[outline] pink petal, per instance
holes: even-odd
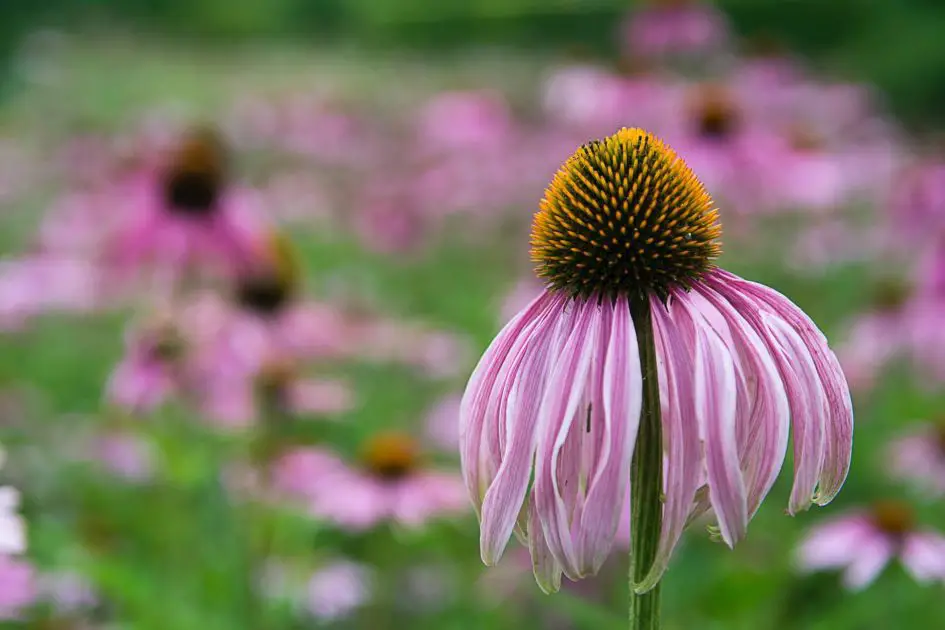
[[[505,362],[519,338],[534,329],[538,315],[544,311],[552,300],[551,296],[546,292],[536,298],[501,330],[486,351],[469,379],[460,407],[460,447],[461,463],[464,479],[477,513],[481,513],[482,500],[498,465],[488,447],[483,450],[483,438],[487,422],[491,424],[497,422],[497,417],[488,415],[490,405],[494,405],[495,388]],[[490,428],[489,433],[495,432]]]
[[[542,523],[540,521],[533,491],[528,510],[528,530],[527,535],[535,579],[542,591],[546,593],[558,592],[561,585],[562,567],[550,549],[544,536]]]
[[[659,547],[649,574],[634,588],[644,591],[655,586],[665,571],[672,553],[684,529],[698,489],[701,483],[702,459],[702,447],[693,393],[693,364],[692,349],[695,345],[695,327],[685,309],[675,309],[680,312],[673,318],[659,299],[653,298],[650,303],[655,337],[661,389],[661,411],[663,426],[663,446],[667,461],[664,474],[664,501]]]
[[[499,388],[502,398],[507,398],[504,447],[496,474],[483,499],[481,518],[481,556],[485,564],[491,565],[499,560],[522,508],[530,479],[539,426],[538,413],[548,372],[547,357],[556,322],[550,318],[551,311],[546,311],[531,332],[521,335],[509,355],[507,372],[504,366],[506,386]]]
[[[719,271],[708,279],[708,283],[722,295],[746,320],[764,340],[777,366],[788,396],[794,435],[795,480],[788,511],[793,514],[809,507],[826,458],[826,426],[830,412],[822,383],[811,353],[798,332],[791,325],[767,310],[751,294],[752,287],[762,286],[746,282],[734,275]]]
[[[736,382],[734,361],[722,340],[698,313],[689,311],[695,325],[695,405],[704,443],[711,504],[717,516],[723,540],[731,547],[744,536],[748,521],[746,491],[739,464],[736,430]],[[679,312],[686,307],[686,303],[678,300]]]
[[[580,569],[586,572],[597,573],[611,549],[622,510],[628,508],[624,506],[630,472],[630,465],[638,430],[642,403],[642,377],[636,336],[628,301],[622,297],[611,304],[601,305],[604,317],[611,317],[610,336],[601,340],[607,345],[603,366],[602,394],[603,412],[591,418],[592,424],[585,431],[595,431],[601,435],[602,446],[595,455],[596,469],[589,482],[577,540]]]
[[[749,401],[750,407],[744,415],[740,414],[740,421],[748,424],[748,435],[742,457],[742,465],[748,486],[748,506],[750,516],[755,513],[777,478],[783,462],[789,438],[790,410],[786,392],[777,367],[767,345],[746,320],[733,306],[713,290],[703,286],[693,289],[699,292],[721,313],[732,335],[733,353],[738,358],[748,382],[754,384],[754,392]]]
[[[814,527],[801,543],[797,552],[797,563],[802,570],[811,571],[847,566],[855,559],[862,544],[878,534],[868,519],[858,514],[838,518]]]
[[[585,409],[580,406],[584,400],[590,368],[597,348],[597,339],[602,321],[596,303],[574,301],[573,306],[576,312],[574,325],[570,331],[560,331],[568,336],[559,354],[548,356],[552,370],[539,413],[539,422],[543,428],[538,440],[534,489],[536,505],[548,546],[568,576],[575,580],[584,574],[578,566],[571,534],[570,517],[574,514],[576,497],[569,490],[569,486],[581,484],[580,478],[560,477],[559,468],[571,472],[580,468],[580,463],[573,460],[580,454],[568,453],[562,458],[562,451],[575,417],[580,415],[583,420]]]
[[[829,415],[826,427],[825,459],[819,482],[819,487],[814,499],[820,506],[830,502],[840,489],[848,473],[852,454],[853,424],[853,411],[849,387],[836,355],[830,350],[826,338],[806,314],[784,296],[770,288],[759,284],[746,281],[726,272],[719,272],[719,277],[731,282],[737,282],[744,291],[771,309],[781,318],[794,328],[800,336],[813,360],[819,378],[825,391]]]
[[[785,383],[792,406],[794,434],[795,477],[789,508],[792,514],[807,508],[812,500],[824,462],[825,454],[825,426],[827,422],[827,408],[813,362],[798,334],[782,320],[764,313],[762,317],[770,334],[770,339],[779,345],[786,358]]]
[[[945,537],[933,532],[921,532],[907,536],[901,554],[901,562],[917,582],[924,583],[935,581],[945,581]]]
[[[894,555],[894,543],[884,536],[878,536],[865,541],[858,546],[855,557],[844,574],[844,585],[851,590],[861,590],[873,582]]]

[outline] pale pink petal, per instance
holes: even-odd
[[[852,403],[848,385],[836,356],[830,349],[825,337],[808,316],[782,294],[762,285],[746,281],[726,272],[719,272],[719,277],[735,282],[755,299],[764,304],[794,329],[803,341],[812,360],[826,397],[829,415],[825,424],[826,437],[824,460],[819,478],[819,486],[813,500],[820,505],[828,504],[840,489],[848,472],[852,454],[853,422]]]
[[[539,408],[547,377],[549,348],[555,329],[554,322],[548,319],[550,311],[546,311],[532,332],[521,337],[526,343],[514,347],[508,358],[508,374],[505,378],[506,386],[500,388],[500,396],[507,398],[504,444],[500,465],[483,499],[481,519],[481,556],[485,564],[492,565],[500,558],[523,506],[530,479],[539,426]]]
[[[693,393],[694,389],[693,376],[694,370],[692,349],[695,345],[695,327],[686,309],[668,309],[679,311],[671,316],[660,300],[653,298],[650,305],[655,338],[661,390],[661,413],[663,425],[663,447],[666,457],[664,476],[664,502],[659,546],[649,573],[635,588],[642,590],[649,589],[657,583],[665,571],[672,553],[685,527],[698,489],[702,482],[702,446]]]
[[[750,295],[747,290],[751,284],[721,270],[709,278],[709,284],[726,298],[764,340],[777,366],[788,397],[794,434],[795,481],[788,510],[793,514],[809,506],[821,473],[826,455],[826,426],[830,417],[825,392],[809,349],[797,331],[781,318],[773,314]]]
[[[34,603],[37,597],[36,573],[32,565],[22,560],[8,556],[0,554],[0,619],[18,619],[26,607]]]
[[[295,380],[289,384],[287,394],[289,406],[297,413],[320,415],[339,414],[349,411],[353,408],[355,401],[354,392],[348,384],[342,381],[321,379],[309,379],[307,380]]]
[[[763,318],[774,343],[778,344],[786,356],[788,368],[785,372],[792,372],[795,378],[787,377],[785,382],[792,405],[794,435],[795,479],[791,494],[790,509],[791,513],[806,509],[812,501],[825,458],[825,426],[828,420],[826,405],[812,359],[798,334],[781,319],[763,314]]]
[[[575,580],[584,574],[578,566],[572,538],[570,519],[576,508],[568,486],[580,484],[579,478],[561,478],[560,469],[568,471],[578,470],[579,464],[562,458],[562,452],[571,427],[577,416],[584,418],[587,409],[579,408],[584,400],[591,364],[597,349],[597,340],[601,326],[601,318],[596,302],[573,301],[572,308],[576,311],[574,325],[570,331],[560,331],[568,335],[559,355],[548,357],[552,368],[539,413],[539,422],[542,427],[537,447],[535,479],[534,485],[536,505],[547,544],[567,575]]]
[[[629,508],[624,505],[630,473],[630,467],[639,424],[642,402],[642,378],[637,341],[629,304],[625,298],[619,298],[612,305],[601,304],[603,315],[611,317],[609,339],[603,338],[606,348],[603,364],[603,381],[600,385],[602,391],[603,413],[594,415],[585,431],[602,433],[602,448],[595,454],[596,468],[589,480],[577,541],[581,570],[593,574],[599,570],[610,551],[622,511]]]
[[[869,519],[859,514],[837,518],[814,527],[801,543],[797,552],[797,563],[802,570],[811,571],[847,566],[855,559],[861,546],[866,542],[882,534],[876,530]]]
[[[863,541],[856,550],[856,554],[844,574],[843,579],[844,585],[851,590],[861,590],[872,583],[892,558],[895,552],[895,543],[885,536],[877,536]]]
[[[774,483],[781,469],[788,443],[790,422],[790,409],[787,395],[778,370],[767,345],[748,322],[733,306],[713,290],[703,286],[696,288],[724,317],[732,336],[734,354],[741,364],[749,386],[754,385],[754,390],[748,402],[750,406],[747,414],[741,416],[742,421],[748,424],[745,451],[742,455],[742,465],[748,488],[748,503],[749,515],[753,515]]]
[[[487,349],[470,377],[461,403],[459,420],[460,428],[460,450],[462,471],[469,494],[478,514],[481,513],[482,500],[491,482],[498,464],[487,446],[482,443],[487,432],[486,425],[496,423],[499,419],[488,415],[490,404],[494,404],[494,392],[504,364],[521,336],[534,329],[537,316],[546,309],[552,298],[548,293],[544,293],[535,299],[502,329]]]
[[[711,504],[717,516],[723,540],[731,547],[744,536],[748,519],[746,490],[739,464],[736,430],[736,377],[733,359],[722,340],[697,312],[689,311],[696,328],[694,385],[695,405],[703,438]],[[682,308],[684,303],[676,302]]]
[[[555,557],[547,543],[543,530],[543,526],[539,518],[533,491],[528,508],[528,517],[527,536],[534,575],[537,583],[543,592],[548,593],[557,592],[561,587],[562,568],[560,563]]]
[[[945,537],[935,532],[919,532],[907,535],[901,553],[901,561],[910,574],[920,583],[935,581],[945,582]]]
[[[400,482],[392,485],[390,489],[393,498],[391,518],[405,525],[416,527],[435,517],[462,514],[469,509],[468,497],[461,477],[439,472],[417,472]]]

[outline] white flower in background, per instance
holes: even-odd
[[[0,486],[0,555],[22,554],[26,549],[26,539],[25,522],[18,512],[20,500],[19,493],[16,489],[8,486]],[[0,468],[3,467],[6,457],[5,451],[0,445]]]

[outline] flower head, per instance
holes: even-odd
[[[852,590],[858,590],[869,586],[892,559],[898,558],[916,581],[923,583],[935,581],[945,582],[945,537],[936,532],[918,529],[913,512],[908,505],[895,501],[881,501],[867,510],[854,512],[815,527],[802,542],[798,550],[797,559],[799,567],[806,571],[845,568],[843,581],[846,587]]]
[[[718,215],[708,194],[682,159],[658,139],[639,129],[622,129],[613,136],[585,144],[558,171],[547,191],[534,221],[532,233],[532,257],[538,265],[538,275],[547,280],[551,286],[575,296],[647,294],[652,291],[664,296],[672,286],[687,286],[708,270],[720,252]]]
[[[461,479],[448,473],[437,471],[423,465],[418,446],[410,437],[399,433],[380,433],[363,444],[359,467],[352,467],[332,452],[321,449],[296,449],[285,454],[276,464],[273,477],[276,488],[303,500],[312,515],[356,531],[366,530],[386,520],[409,526],[418,526],[435,517],[459,514],[468,508]]]
[[[548,286],[498,334],[470,378],[460,409],[460,449],[465,483],[481,521],[481,554],[486,565],[496,563],[513,531],[529,544],[537,580],[544,590],[557,590],[562,572],[573,580],[595,573],[609,554],[623,510],[644,398],[641,334],[653,340],[658,383],[664,468],[661,531],[658,551],[647,576],[635,587],[644,590],[657,583],[684,528],[692,517],[711,508],[723,539],[731,546],[744,536],[748,522],[775,481],[784,460],[790,426],[794,431],[795,480],[789,504],[791,513],[831,501],[847,476],[852,443],[852,410],[847,383],[823,335],[800,309],[777,292],[714,267],[720,229],[713,202],[686,164],[666,145],[642,130],[622,130],[608,138],[582,146],[557,173],[536,215],[532,233],[532,255]]]

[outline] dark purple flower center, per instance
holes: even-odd
[[[293,290],[289,283],[272,272],[263,274],[252,274],[243,278],[238,282],[236,290],[236,300],[241,307],[264,317],[270,317],[281,311],[287,303],[291,301]]]
[[[196,218],[209,216],[215,211],[224,185],[225,157],[221,140],[214,132],[207,130],[198,130],[191,133],[184,138],[166,167],[163,175],[162,190],[164,203],[170,212],[177,214]]]

